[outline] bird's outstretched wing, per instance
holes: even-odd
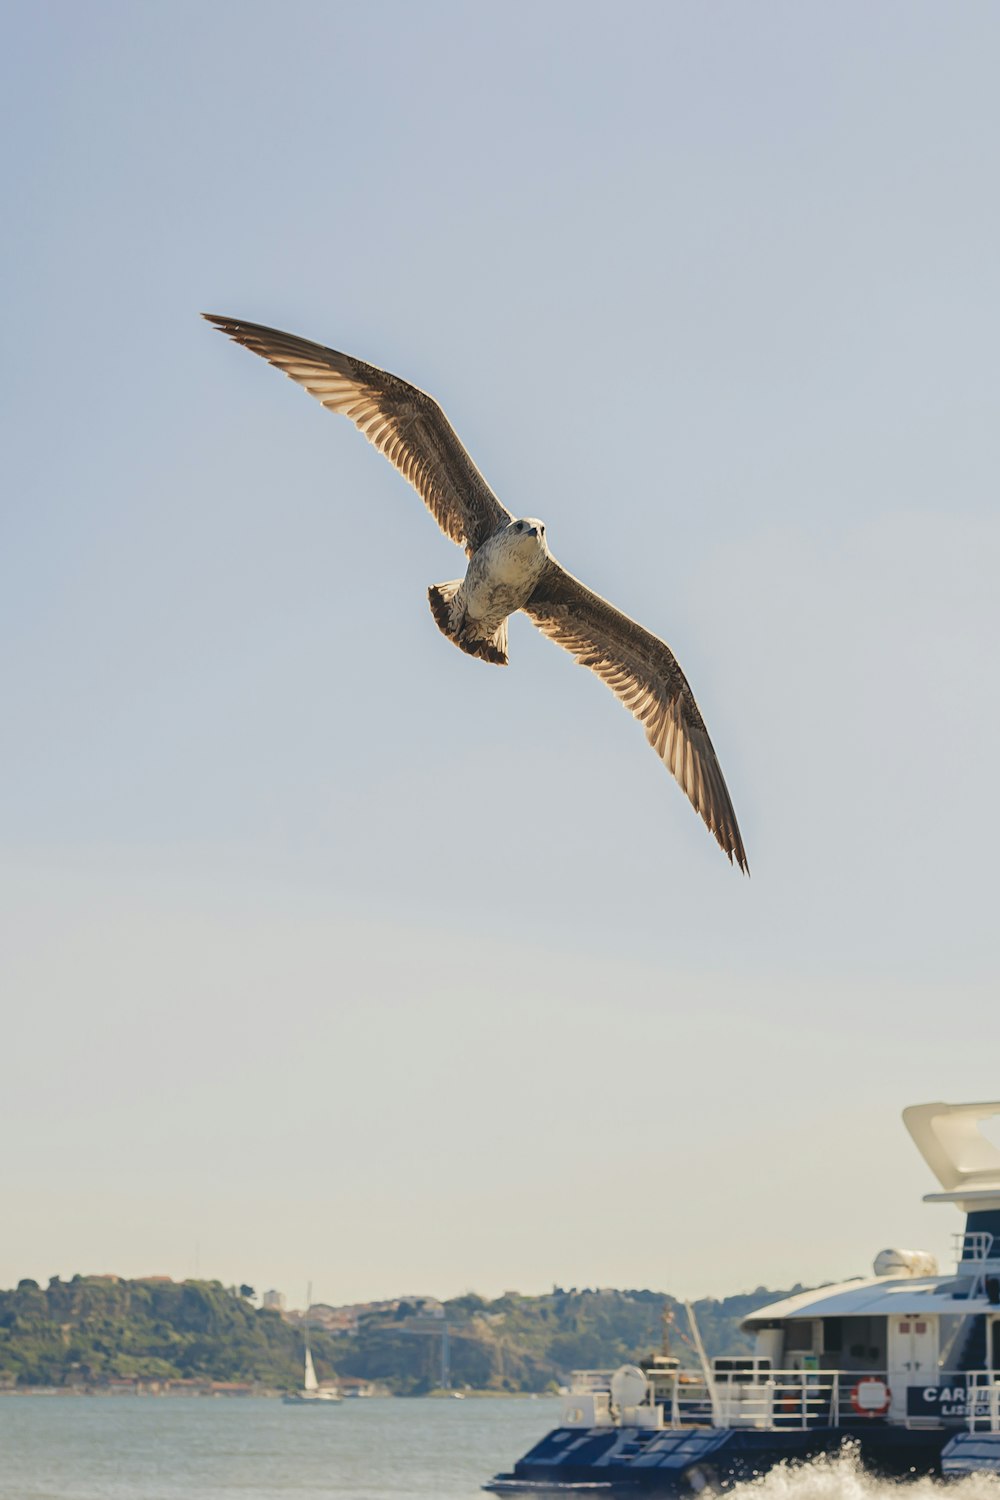
[[[594,671],[645,726],[647,739],[679,783],[730,860],[749,874],[747,859],[730,797],[713,747],[688,682],[667,645],[581,583],[553,560],[523,609],[543,633],[576,657],[578,662]]]
[[[388,372],[337,351],[278,330],[222,316],[204,314],[214,326],[288,375],[330,410],[348,416],[375,447],[386,456],[418,492],[444,532],[471,554],[493,533],[512,518],[510,513],[495,497],[437,403],[424,392]]]

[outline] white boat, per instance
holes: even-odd
[[[838,1451],[846,1440],[865,1466],[885,1476],[994,1474],[1000,1478],[1000,1149],[980,1127],[1000,1115],[1000,1101],[971,1104],[924,1103],[904,1110],[904,1123],[942,1190],[926,1195],[925,1202],[952,1205],[966,1215],[953,1271],[940,1273],[934,1258],[922,1250],[884,1249],[875,1258],[873,1275],[793,1295],[750,1313],[741,1326],[755,1340],[752,1355],[706,1358],[691,1309],[689,1315],[698,1365],[686,1370],[666,1351],[643,1368],[626,1365],[613,1372],[578,1372],[567,1394],[560,1425],[486,1488],[502,1494],[549,1492],[599,1485],[616,1496],[686,1496],[756,1478],[783,1461],[800,1462]]]
[[[321,1404],[325,1405],[339,1403],[342,1398],[336,1387],[320,1386],[316,1375],[308,1339],[308,1331],[304,1330],[305,1349],[303,1385],[300,1391],[286,1394],[283,1399],[286,1404]]]

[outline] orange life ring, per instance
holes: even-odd
[[[891,1402],[891,1391],[885,1381],[875,1376],[865,1376],[856,1383],[850,1394],[851,1406],[858,1415],[873,1418],[884,1416],[888,1412]]]

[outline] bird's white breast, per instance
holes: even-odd
[[[471,559],[464,586],[466,609],[471,618],[486,624],[498,624],[527,601],[545,569],[549,554],[543,536],[515,533],[508,530],[489,538]]]

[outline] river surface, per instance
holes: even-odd
[[[0,1397],[0,1500],[320,1500],[476,1500],[482,1482],[511,1463],[558,1420],[558,1399],[361,1400],[321,1409],[288,1407],[271,1399]],[[1000,1500],[1000,1480],[979,1476],[945,1488],[926,1479],[903,1487],[869,1479],[848,1458],[814,1463],[795,1471],[776,1470],[756,1484],[742,1487],[743,1500]]]

